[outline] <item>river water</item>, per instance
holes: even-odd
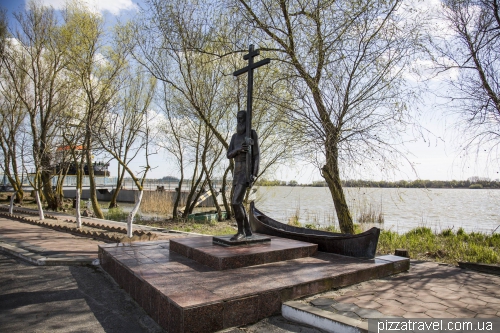
[[[438,232],[451,227],[454,231],[461,227],[468,232],[472,231],[490,233],[500,225],[500,190],[476,189],[407,189],[385,188],[345,188],[346,199],[355,221],[361,213],[370,209],[376,213],[383,213],[384,223],[378,226],[384,229],[402,233],[417,227],[426,226]],[[336,224],[336,215],[329,190],[325,187],[284,187],[259,187],[255,197],[256,206],[262,211],[278,221],[286,222],[294,216],[298,216],[299,221],[304,224],[325,225]],[[500,227],[495,231],[500,232]]]

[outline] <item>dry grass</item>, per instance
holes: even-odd
[[[384,215],[382,211],[381,210],[377,211],[373,208],[371,204],[367,207],[365,204],[362,209],[359,213],[357,218],[357,222],[360,223],[377,223],[379,224],[384,223]]]
[[[173,209],[175,192],[144,191],[142,200],[140,208],[141,212],[146,213],[153,213],[166,216],[171,216]]]

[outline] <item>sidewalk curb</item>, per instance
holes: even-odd
[[[334,332],[353,333],[368,333],[368,323],[316,308],[298,301],[289,301],[282,304],[281,312],[283,317],[289,320],[305,324],[329,332],[336,333]]]
[[[85,258],[48,258],[18,247],[9,244],[3,241],[0,241],[0,251],[10,254],[16,257],[29,262],[35,265],[42,266],[82,266],[89,265],[96,266],[100,264],[99,259]]]

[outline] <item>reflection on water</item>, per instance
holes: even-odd
[[[383,188],[345,188],[345,195],[355,221],[360,213],[370,207],[376,212],[381,211],[384,215],[385,221],[382,228],[392,230],[401,233],[420,226],[429,227],[439,232],[444,229],[451,228],[455,231],[460,227],[469,232],[474,231],[490,233],[500,225],[500,213],[498,205],[500,197],[500,190],[479,189],[475,190],[463,189],[405,189]],[[328,225],[336,222],[336,215],[329,190],[325,187],[258,187],[256,202],[257,207],[265,213],[279,221],[286,222],[293,216],[297,215],[300,222],[313,224]]]

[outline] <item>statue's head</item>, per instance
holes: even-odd
[[[237,112],[237,133],[240,134],[244,134],[246,130],[246,111],[244,110]]]

